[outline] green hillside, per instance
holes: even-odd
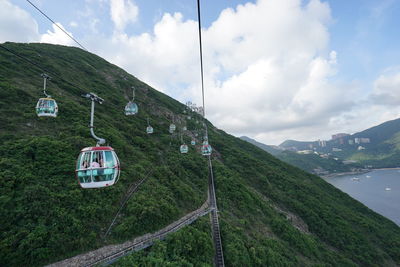
[[[300,154],[290,151],[284,151],[276,156],[283,161],[297,167],[301,169],[312,173],[316,173],[321,172],[321,174],[328,174],[323,172],[325,171],[329,173],[338,173],[349,172],[353,169],[357,169],[362,167],[356,164],[351,164],[347,165],[343,164],[341,160],[332,158],[333,157],[326,158],[322,158],[318,155],[314,154]]]
[[[358,164],[350,164],[346,165],[342,163],[342,160],[336,159],[331,156],[327,158],[320,157],[320,156],[313,153],[311,154],[299,154],[295,152],[287,150],[279,150],[275,148],[256,141],[248,137],[242,136],[241,139],[253,144],[262,149],[268,152],[283,161],[299,168],[305,171],[316,174],[320,175],[324,175],[334,173],[338,173],[349,172],[355,169],[361,168],[362,166]],[[285,146],[291,147],[302,143],[300,142],[288,140],[284,142]]]
[[[276,146],[266,145],[257,141],[246,136],[242,136],[239,138],[250,143],[262,149],[275,156],[280,154],[283,150]]]
[[[55,118],[38,118],[34,111],[37,99],[41,96],[42,81],[40,74],[44,71],[0,48],[0,266],[41,266],[110,244],[118,243],[160,229],[187,213],[200,207],[207,197],[207,161],[192,146],[188,155],[181,155],[178,150],[180,142],[177,136],[168,134],[168,126],[173,116],[178,128],[189,127],[184,137],[188,142],[194,130],[201,131],[195,114],[190,115],[196,119],[189,120],[183,113],[184,105],[151,88],[123,70],[94,55],[76,48],[42,44],[23,44],[5,43],[6,47],[46,69],[53,78],[48,84],[48,92],[56,99],[59,106],[59,116]],[[400,266],[400,228],[319,178],[287,164],[254,146],[217,129],[208,122],[210,142],[215,150],[212,159],[214,170],[225,262],[226,266]],[[130,255],[114,264],[118,266],[211,266],[213,262],[213,248],[209,221],[207,216],[147,249]],[[88,130],[90,103],[79,95],[91,91],[105,99],[104,104],[96,106],[95,123],[97,135],[106,139],[118,154],[122,169],[120,181],[113,187],[83,191],[79,186],[74,175],[75,161],[81,148],[95,144]],[[127,203],[108,238],[104,240],[104,234],[127,191],[129,186],[147,176],[150,176]],[[133,117],[124,116],[123,109],[131,94],[130,86],[137,87],[136,100],[139,106],[139,114]],[[145,132],[147,116],[155,130],[155,134],[148,136]]]
[[[358,165],[363,166],[369,166],[376,168],[399,167],[400,157],[400,119],[397,119],[388,121],[365,130],[342,138],[326,141],[326,147],[318,147],[318,142],[312,141],[303,141],[287,140],[278,146],[286,149],[301,150],[310,149],[310,145],[317,151],[321,153],[330,153],[341,160],[352,160],[357,161]],[[290,161],[284,157],[279,157],[284,161],[297,166],[301,166],[305,160],[303,156],[298,159],[294,159]],[[371,141],[368,143],[361,143],[357,144],[355,141],[356,138],[367,138]],[[307,162],[307,164],[313,164],[317,162]],[[337,148],[341,151],[334,151],[334,148]]]
[[[362,144],[367,149],[359,151],[355,151],[346,157],[349,159],[355,160],[366,165],[370,165],[375,168],[394,167],[400,167],[400,118],[395,120],[391,120],[353,135],[355,137],[365,137],[370,138],[371,142],[370,144]]]

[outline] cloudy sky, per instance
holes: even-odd
[[[218,127],[237,136],[246,135],[267,144],[278,144],[287,139],[306,140],[330,139],[331,134],[342,132],[353,133],[392,119],[398,118],[400,113],[400,0],[201,0],[206,100],[206,116]],[[190,101],[201,104],[196,0],[30,0],[90,51],[121,67],[157,89],[183,102]],[[0,42],[42,42],[78,46],[73,41],[24,0],[0,0]]]

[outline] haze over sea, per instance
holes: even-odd
[[[364,174],[345,176],[340,176],[326,179],[326,181],[348,194],[376,212],[388,218],[400,226],[400,169],[384,169],[380,170],[375,170]]]

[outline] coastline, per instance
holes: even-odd
[[[321,178],[326,179],[333,178],[339,176],[355,175],[362,174],[370,172],[374,170],[379,170],[377,169],[363,169],[359,171],[347,172],[337,173],[333,173],[325,175],[320,176]]]
[[[319,177],[326,179],[332,178],[340,176],[355,175],[367,173],[372,171],[381,170],[400,170],[400,167],[393,167],[389,168],[376,168],[366,169],[362,169],[358,171],[349,172],[335,173],[331,173],[326,175],[322,175]]]
[[[390,168],[382,168],[370,169],[373,170],[400,170],[400,167],[394,167]]]

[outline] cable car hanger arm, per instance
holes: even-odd
[[[106,140],[95,135],[94,130],[94,112],[95,102],[98,102],[100,105],[105,100],[101,98],[96,95],[97,94],[92,93],[88,93],[84,95],[82,95],[82,97],[90,99],[92,103],[91,106],[91,113],[90,124],[89,129],[90,127],[90,132],[93,138],[97,140],[97,145],[100,145],[105,144]]]

